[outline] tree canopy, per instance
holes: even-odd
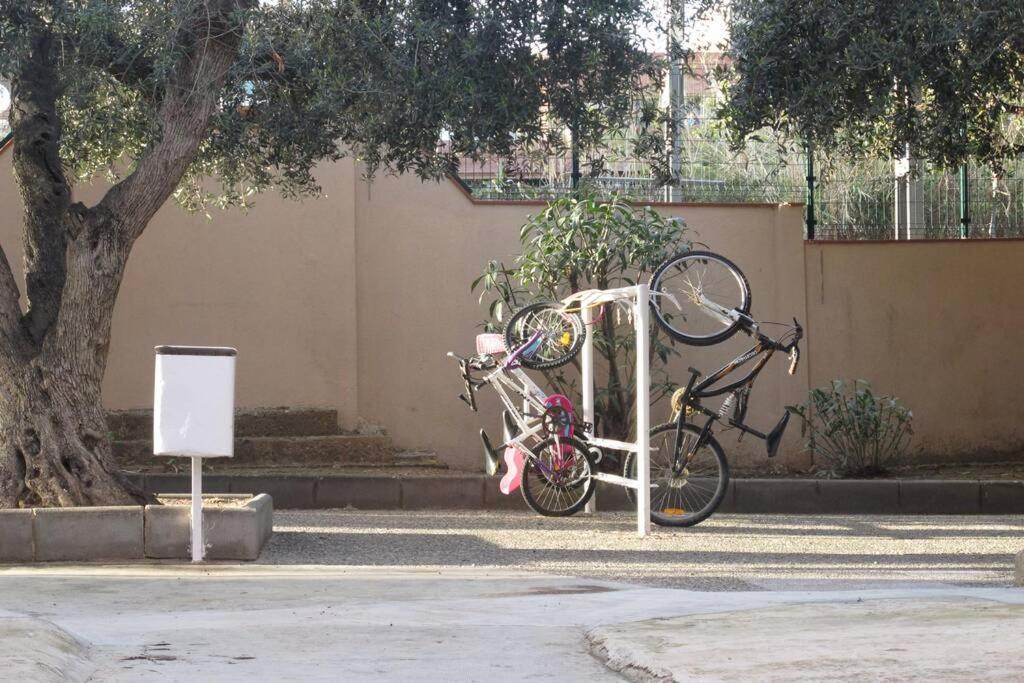
[[[247,194],[273,186],[287,194],[314,192],[313,165],[352,152],[374,169],[383,166],[433,177],[451,169],[459,156],[507,152],[513,144],[544,140],[554,121],[571,126],[584,144],[631,114],[644,87],[659,81],[660,63],[643,49],[641,29],[654,20],[643,0],[499,0],[288,0],[258,3],[253,0],[176,0],[156,3],[145,0],[0,0],[0,63],[14,82],[16,101],[27,86],[20,76],[45,35],[53,61],[45,77],[57,92],[61,131],[60,158],[73,177],[86,178],[102,172],[120,178],[167,129],[160,113],[170,88],[190,87],[175,82],[175,71],[196,41],[197,25],[217,21],[225,38],[231,34],[240,41],[199,148],[175,195],[190,207],[212,198],[223,203],[243,203]],[[222,188],[215,196],[203,195],[205,177],[220,178]],[[441,150],[437,143],[442,134],[452,142]]]
[[[731,51],[735,76],[723,114],[734,134],[741,138],[765,126],[830,149],[901,156],[909,143],[916,154],[949,167],[970,158],[993,164],[1021,154],[1024,142],[1012,122],[1024,112],[1024,4],[1017,0],[912,0],[905,2],[878,2],[869,0],[736,0],[731,3]]]

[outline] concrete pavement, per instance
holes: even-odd
[[[949,679],[1003,679],[1024,677],[1024,591],[1010,587],[1014,551],[1022,544],[1024,523],[1018,518],[836,518],[719,516],[690,531],[660,531],[647,539],[636,538],[628,514],[555,520],[511,513],[372,513],[337,511],[321,513],[277,512],[277,532],[259,565],[144,564],[13,567],[0,569],[0,666],[14,680],[85,680],[105,681],[342,680],[451,680],[455,681],[676,679],[739,680],[803,677],[817,680],[927,676]],[[46,629],[46,638],[24,638],[27,627]],[[878,663],[874,668],[850,669],[855,661]]]

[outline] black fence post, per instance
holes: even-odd
[[[966,239],[969,237],[970,229],[969,188],[968,175],[968,165],[965,163],[960,165],[959,170],[959,207],[960,239]]]
[[[812,144],[808,142],[805,146],[806,164],[806,184],[805,225],[807,240],[814,240],[816,232],[815,201],[814,149]]]
[[[574,192],[578,188],[581,177],[579,159],[579,148],[576,134],[574,129],[570,129],[571,145],[570,144],[571,166],[571,187]]]

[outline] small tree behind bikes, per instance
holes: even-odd
[[[572,293],[587,289],[608,289],[633,285],[650,277],[651,272],[669,256],[692,247],[681,219],[663,216],[649,207],[633,206],[616,194],[605,200],[586,188],[550,203],[543,211],[532,216],[520,231],[521,252],[510,266],[498,261],[489,261],[482,275],[472,282],[472,290],[481,289],[480,302],[488,301],[488,317],[484,324],[487,331],[501,331],[511,313],[534,301],[557,301]],[[593,326],[595,351],[599,356],[595,410],[599,435],[622,440],[630,436],[633,421],[635,352],[631,327],[619,325],[616,315],[605,315]],[[664,366],[677,352],[666,337],[654,331],[651,341],[651,398],[653,403],[671,394],[675,387]],[[580,360],[576,358],[570,366],[543,371],[546,381],[560,394],[575,395]],[[577,373],[565,372],[573,366]]]

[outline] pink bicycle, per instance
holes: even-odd
[[[569,516],[582,509],[593,494],[597,482],[591,478],[596,468],[594,455],[575,433],[586,426],[577,422],[569,399],[561,395],[547,395],[522,369],[552,369],[568,362],[581,350],[585,334],[582,318],[564,311],[556,304],[542,303],[529,306],[514,314],[503,334],[481,334],[476,337],[476,354],[468,358],[449,352],[449,356],[458,360],[466,391],[458,397],[476,412],[476,392],[487,385],[494,389],[503,405],[508,439],[495,446],[484,429],[480,430],[489,474],[496,474],[503,456],[509,469],[501,482],[502,491],[507,494],[520,488],[528,507],[545,516]]]

